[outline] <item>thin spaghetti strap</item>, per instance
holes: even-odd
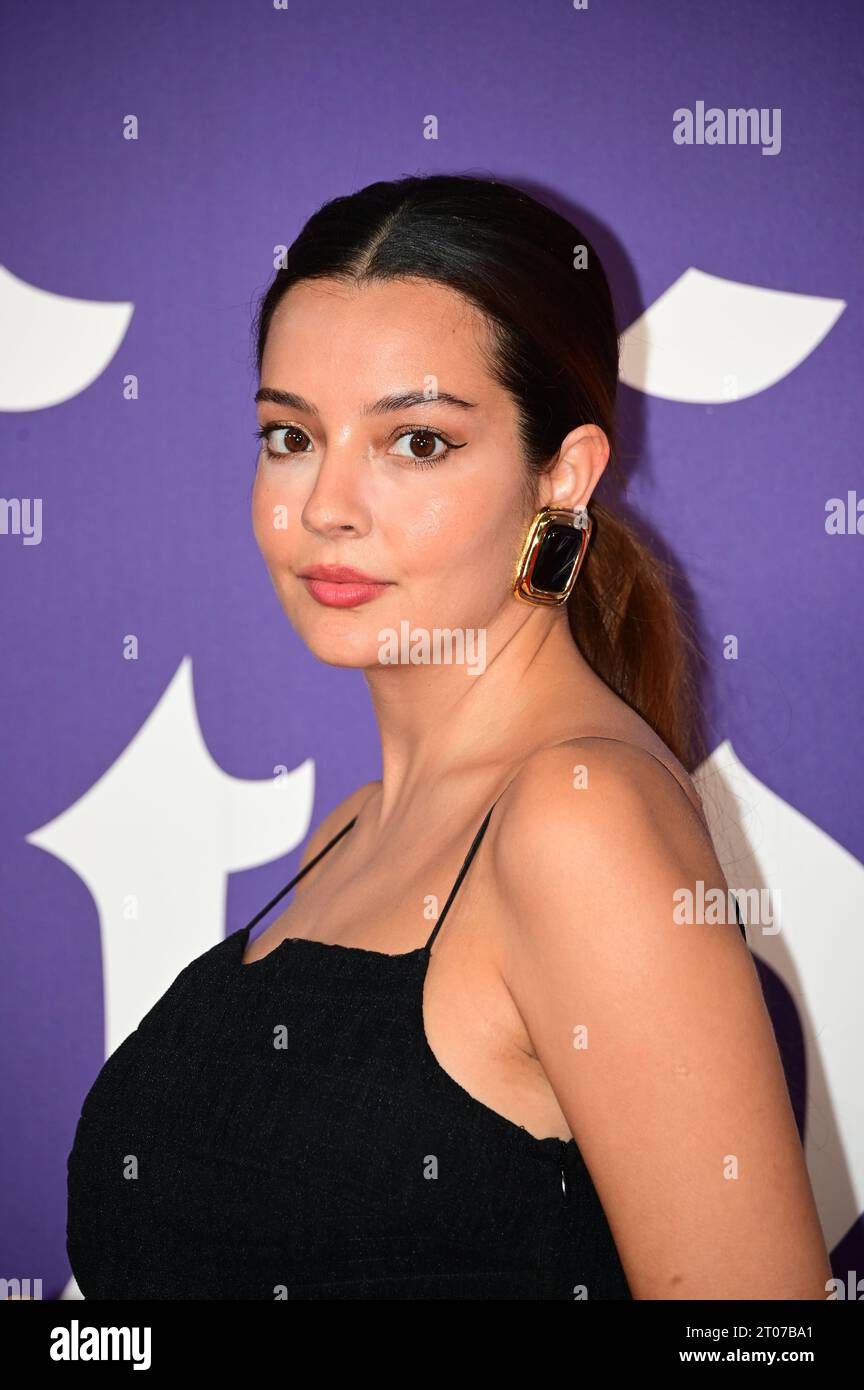
[[[475,836],[463,862],[456,880],[451,890],[444,907],[431,934],[426,943],[425,951],[429,952],[433,942],[444,920],[453,900],[484,835],[495,804],[499,798],[496,798],[496,802],[489,808],[480,827]]]
[[[245,929],[248,933],[270,910],[338,841],[346,832],[352,828],[358,818],[356,814],[290,881],[252,920]]]
[[[747,941],[746,928],[744,921],[742,919],[738,901],[737,894],[733,893],[733,897],[735,908],[736,920],[745,944],[750,945]]]

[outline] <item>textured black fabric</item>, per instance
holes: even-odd
[[[493,805],[479,829],[426,946],[398,955],[289,937],[259,961],[240,964],[252,926],[355,824],[355,816],[250,923],[192,961],[104,1065],[84,1102],[68,1162],[67,1252],[85,1299],[630,1299],[630,1291],[597,1193],[575,1140],[539,1139],[473,1097],[441,1067],[426,1041],[421,1003],[431,946],[487,827]]]

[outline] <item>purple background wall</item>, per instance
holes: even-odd
[[[728,738],[751,773],[858,860],[864,858],[864,788],[860,774],[862,536],[826,533],[825,501],[864,486],[861,464],[861,97],[854,79],[863,31],[858,4],[728,3],[543,3],[377,0],[373,8],[324,0],[277,9],[267,3],[89,2],[7,13],[3,49],[5,185],[2,264],[25,285],[73,299],[134,306],[116,352],[66,400],[24,407],[7,391],[1,416],[3,497],[43,499],[41,543],[0,533],[3,743],[2,852],[2,1211],[0,1276],[42,1276],[46,1298],[65,1288],[65,1165],[82,1099],[106,1055],[99,912],[90,881],[29,837],[73,807],[124,754],[188,657],[201,732],[213,764],[245,783],[272,782],[274,766],[315,762],[313,823],[361,782],[380,775],[375,727],[361,674],[319,666],[285,622],[252,535],[248,508],[256,454],[250,324],[256,297],[272,277],[274,254],[323,200],[383,178],[433,171],[491,173],[552,201],[582,224],[608,266],[622,327],[630,325],[691,266],[734,282],[845,302],[832,328],[769,388],[717,405],[622,386],[622,445],[632,471],[631,504],[676,554],[695,596],[706,657],[710,748]],[[305,831],[274,859],[264,844],[242,872],[220,872],[217,897],[206,903],[210,939],[244,924],[296,871]],[[770,157],[755,146],[676,145],[672,112],[697,104],[782,110],[782,150]],[[203,948],[180,907],[168,927],[189,958]],[[834,1249],[835,1273],[864,1266],[854,1233]],[[20,354],[21,304],[2,326],[6,362]],[[741,659],[723,660],[723,636],[738,635]],[[786,993],[762,966],[778,1016]],[[139,660],[123,659],[125,635],[139,638]],[[178,794],[169,772],[159,786],[167,807]],[[128,115],[139,118],[138,139],[122,138]],[[423,138],[428,115],[438,116],[438,140]],[[128,376],[138,378],[138,399],[123,398]],[[182,864],[169,884],[183,904]]]

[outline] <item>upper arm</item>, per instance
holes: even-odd
[[[501,891],[502,972],[597,1189],[635,1298],[667,1299],[823,1299],[831,1273],[772,1026],[753,961],[734,917],[720,924],[679,923],[673,913],[681,889],[728,889],[709,837],[675,779],[648,754],[628,745],[576,742],[537,754],[510,787],[494,843],[495,879]],[[575,766],[587,768],[587,785],[574,787]]]
[[[341,802],[326,816],[309,837],[302,856],[300,865],[301,871],[353,817],[358,814],[361,807],[381,784],[381,781],[371,781],[361,786]],[[297,885],[296,891],[300,891],[312,875],[305,876]]]

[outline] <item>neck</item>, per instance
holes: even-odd
[[[517,608],[485,629],[485,665],[472,675],[470,663],[453,664],[444,659],[377,666],[365,670],[379,731],[382,754],[382,789],[372,816],[379,831],[403,817],[414,806],[428,807],[439,793],[443,806],[457,790],[464,796],[482,796],[501,779],[504,768],[520,763],[532,749],[565,738],[584,714],[587,723],[610,693],[581,655],[571,634],[565,609],[529,608],[513,601]]]

